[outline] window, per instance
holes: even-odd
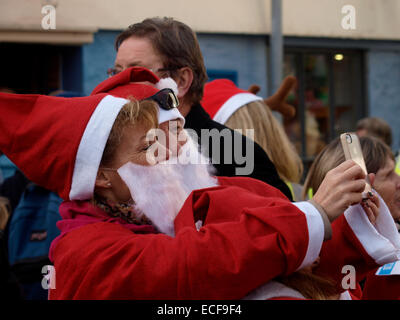
[[[9,43],[0,43],[0,49],[2,53],[0,81],[0,90],[10,92],[10,91],[23,94],[33,93],[34,94],[48,94],[57,90],[74,91],[78,92],[82,91],[82,60],[81,47],[77,46],[60,46],[41,44]]]
[[[323,147],[343,132],[355,130],[355,123],[366,114],[363,101],[362,53],[358,51],[323,50],[319,51],[311,49],[289,49],[285,51],[284,64],[284,76],[292,75],[297,78],[298,84],[288,97],[289,101],[296,109],[296,115],[294,119],[284,121],[285,129],[289,137],[296,147],[304,162],[306,169]]]

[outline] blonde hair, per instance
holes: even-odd
[[[309,189],[312,188],[314,195],[318,189],[328,171],[336,167],[346,160],[344,154],[341,144],[340,139],[336,138],[320,152],[313,162],[308,172],[303,188],[302,197],[306,199],[306,194]],[[368,173],[376,173],[380,168],[384,167],[387,159],[389,158],[394,160],[393,154],[390,148],[380,139],[371,136],[359,137],[366,166]]]
[[[298,183],[302,177],[303,171],[303,166],[302,161],[297,152],[294,146],[290,141],[285,132],[282,126],[273,115],[269,107],[263,102],[258,100],[249,103],[240,108],[235,112],[231,116],[226,122],[225,125],[233,129],[240,129],[244,130],[243,134],[246,134],[246,129],[254,129],[254,141],[262,147],[269,157],[275,166],[281,178],[286,181]]]
[[[133,126],[138,123],[144,124],[149,129],[158,127],[158,109],[157,104],[153,101],[147,100],[139,101],[133,98],[129,97],[130,101],[123,106],[116,118],[107,141],[103,154],[101,162],[102,165],[107,165],[113,160],[115,152],[120,143],[123,133],[123,129],[129,125]]]
[[[303,296],[309,299],[322,300],[336,299],[338,292],[332,280],[324,278],[312,273],[310,270],[300,270],[286,277],[283,277],[279,280],[284,284],[299,291]],[[340,139],[336,138],[319,153],[310,168],[305,181],[303,189],[303,197],[305,200],[307,189],[312,188],[315,194],[328,171],[334,168],[343,162],[345,158]],[[375,173],[384,166],[388,157],[393,159],[393,155],[389,147],[380,140],[372,137],[361,137],[360,142],[364,157],[368,173]]]
[[[289,287],[294,289],[300,292],[306,299],[319,300],[333,300],[337,299],[338,293],[337,289],[332,280],[324,278],[315,274],[313,274],[311,270],[306,270],[302,269],[288,276],[279,279],[277,280]]]

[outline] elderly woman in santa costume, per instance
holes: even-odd
[[[313,263],[319,255],[324,239],[329,239],[332,232],[330,222],[339,217],[343,224],[348,223],[341,212],[357,207],[353,220],[365,221],[360,216],[366,213],[356,205],[348,209],[349,205],[360,202],[365,183],[362,171],[353,161],[344,162],[329,173],[312,201],[292,203],[278,190],[259,181],[247,178],[214,178],[210,172],[208,164],[196,165],[177,163],[171,160],[193,156],[196,145],[187,136],[186,143],[177,143],[179,151],[173,157],[165,148],[173,143],[164,146],[146,133],[160,122],[177,119],[181,127],[185,120],[177,113],[175,96],[172,90],[166,88],[152,72],[141,68],[131,68],[99,85],[91,97],[75,98],[60,98],[37,95],[0,94],[0,107],[5,117],[1,117],[0,149],[34,182],[57,192],[66,201],[59,207],[63,220],[57,224],[62,233],[53,243],[49,254],[56,270],[56,288],[49,291],[50,299],[239,299],[279,276],[288,275]],[[397,260],[397,247],[387,247],[381,262],[385,263]],[[358,241],[354,240],[354,246],[346,249],[360,258],[357,249]],[[347,245],[348,240],[338,239],[337,243]],[[254,298],[270,298],[262,293]],[[129,91],[118,92],[123,86]]]

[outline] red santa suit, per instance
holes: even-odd
[[[324,228],[321,216],[311,204],[306,204],[308,212],[302,212],[276,189],[256,180],[248,178],[221,178],[219,187],[194,191],[185,202],[175,221],[175,237],[154,233],[144,234],[129,230],[120,222],[116,223],[92,221],[63,233],[52,248],[51,253],[56,272],[56,289],[50,291],[50,299],[239,299],[261,284],[269,281],[279,275],[286,275],[317,259],[323,239]],[[81,219],[85,216],[101,215],[101,210],[90,205],[74,202],[66,202],[60,208],[61,216]],[[202,219],[204,226],[197,230],[195,222]],[[104,212],[103,219],[109,219]]]
[[[369,273],[364,284],[363,295],[363,300],[400,300],[400,261],[396,261],[395,263],[388,264],[380,268]],[[396,270],[392,270],[394,266]]]
[[[368,273],[376,271],[376,267],[398,260],[400,255],[400,238],[389,210],[379,194],[380,204],[380,211],[375,224],[371,224],[361,206],[357,205],[349,207],[344,214],[334,221],[332,225],[332,238],[324,242],[321,249],[319,265],[312,271],[316,274],[333,280],[341,299],[370,299],[372,290],[368,287],[386,286],[388,296],[397,297],[393,293],[398,287],[399,282],[386,280],[382,280],[382,276],[369,277],[369,283],[365,285],[368,293],[362,292],[358,282],[363,279]],[[300,293],[278,282],[274,282],[263,285],[249,295],[247,299],[303,299]],[[353,267],[355,271],[354,288],[347,290],[346,283],[342,283],[347,272],[342,270],[346,266]],[[396,275],[391,278],[396,279]]]
[[[256,180],[245,178],[219,178],[220,187],[194,191],[186,201],[175,222],[176,234],[175,238],[153,233],[147,234],[149,230],[129,230],[121,224],[92,222],[63,234],[51,251],[56,271],[57,288],[50,291],[50,299],[238,299],[246,296],[250,299],[302,299],[301,294],[281,284],[271,280],[280,275],[287,275],[308,265],[317,258],[323,235],[315,228],[321,218],[317,212],[314,216],[306,211],[312,211],[311,204],[304,202],[293,205],[276,189]],[[342,263],[354,263],[355,269],[366,270],[374,269],[377,264],[363,246],[362,242],[352,230],[345,214],[333,227],[334,235],[329,246],[324,245],[321,252],[321,268],[331,278],[341,280],[344,275],[335,269]],[[85,210],[80,210],[80,214],[91,215],[89,211],[95,211],[105,219],[111,219],[97,209],[86,204]],[[391,255],[396,255],[399,251],[393,246],[378,257],[391,260]],[[78,205],[71,202],[63,205],[68,207],[70,217],[77,211]],[[353,299],[357,296],[340,288],[341,299]],[[204,226],[197,230],[196,225],[197,220],[203,221]],[[295,207],[303,207],[303,213]],[[326,268],[328,260],[333,264]],[[365,229],[359,236],[366,235]],[[336,244],[341,246],[332,251]],[[347,216],[355,215],[347,212]],[[317,238],[320,245],[315,244]]]
[[[55,299],[238,299],[278,276],[287,275],[312,264],[319,256],[324,236],[324,221],[317,209],[309,202],[291,203],[277,190],[259,181],[247,178],[220,179],[220,186],[212,188],[194,191],[186,200],[175,221],[175,238],[157,232],[148,226],[132,226],[108,215],[85,200],[92,198],[99,164],[111,129],[118,114],[128,100],[103,94],[80,98],[61,98],[31,95],[0,94],[0,111],[9,115],[0,119],[0,148],[25,174],[30,180],[58,193],[66,202],[59,208],[63,219],[60,227],[62,234],[52,246],[50,254],[55,266],[56,289],[50,291],[50,298]],[[399,246],[385,231],[365,226],[359,230],[357,221],[366,217],[360,211],[344,217],[350,226],[347,237],[333,237],[342,245],[340,255],[345,255],[341,262],[362,261],[370,258],[377,263],[389,263],[399,258],[394,253]],[[156,84],[159,78],[144,68],[130,68],[115,77],[127,77],[133,82],[132,95],[138,99],[149,97],[159,90],[140,83],[146,80]],[[335,245],[325,246],[332,254],[321,254],[321,270],[337,278],[340,264],[332,265],[322,264],[322,260],[335,261]],[[365,230],[375,232],[381,241],[376,246],[364,242]],[[358,240],[365,250],[356,252]],[[196,224],[200,219],[204,225],[197,230]],[[352,238],[356,244],[349,243]]]

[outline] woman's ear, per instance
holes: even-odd
[[[111,188],[111,181],[108,175],[108,173],[103,170],[99,169],[99,171],[98,171],[95,183],[95,188],[102,188],[107,189]]]
[[[187,67],[184,67],[179,69],[177,77],[174,79],[177,84],[178,88],[178,93],[177,97],[182,100],[189,90],[193,81],[193,72],[191,68]]]

